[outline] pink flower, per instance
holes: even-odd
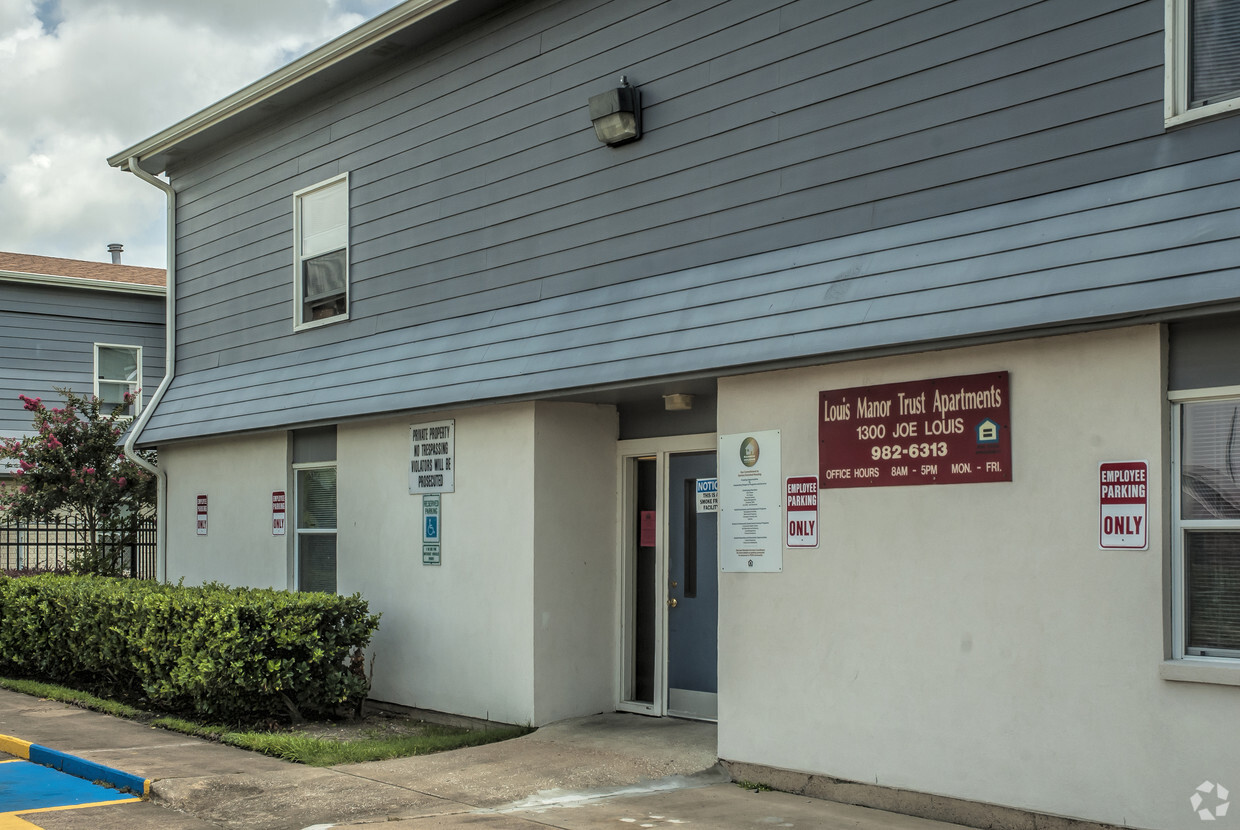
[[[35,465],[24,459],[19,462],[19,467],[22,472],[27,471],[33,468]]]
[[[127,478],[122,476],[123,477],[113,478],[112,480],[118,487],[123,488],[127,485]]]
[[[59,441],[55,435],[49,435],[46,444],[49,449],[55,449],[62,448],[63,444]]]
[[[82,473],[86,474],[91,475],[95,474],[96,470],[94,467],[86,467],[82,469]]]
[[[29,487],[23,484],[19,486],[19,492],[23,494],[28,493]]]
[[[23,402],[24,409],[28,411],[35,411],[39,409],[41,405],[41,397],[30,398],[24,395],[19,395],[19,399]]]

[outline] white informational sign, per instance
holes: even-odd
[[[781,524],[782,492],[780,431],[775,430],[719,435],[718,476],[720,569],[724,572],[782,572],[783,538]]]
[[[409,494],[418,494],[454,492],[454,448],[455,432],[454,419],[439,422],[411,425],[410,430],[410,461]]]
[[[206,536],[208,532],[207,530],[208,514],[208,497],[204,494],[200,494],[196,496],[196,534],[200,536]]]
[[[1124,462],[1104,462],[1099,465],[1099,548],[1105,550],[1116,549],[1143,550],[1148,549],[1148,461],[1128,461]]]
[[[717,513],[719,509],[718,502],[718,478],[701,478],[696,480],[697,513]]]
[[[272,532],[273,536],[277,536],[286,535],[286,493],[283,491],[272,491]]]
[[[818,480],[817,476],[788,477],[785,484],[786,504],[786,545],[791,548],[816,548],[819,543],[819,533]]]

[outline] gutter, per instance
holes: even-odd
[[[0,270],[0,282],[15,282],[90,290],[139,295],[165,296],[165,290],[163,286],[107,280],[16,272]]]
[[[151,416],[172,382],[175,374],[175,356],[176,334],[175,324],[176,208],[176,192],[170,184],[150,174],[139,165],[137,157],[131,157],[120,167],[165,192],[167,205],[166,252],[166,295],[165,374],[155,393],[143,409],[124,442],[123,451],[128,458],[155,475],[157,480],[156,580],[167,581],[167,543],[168,487],[166,470],[143,459],[135,452],[135,445]]]

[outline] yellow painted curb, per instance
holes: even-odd
[[[29,759],[30,753],[31,742],[5,735],[0,735],[0,752],[4,752],[18,757],[22,759]]]

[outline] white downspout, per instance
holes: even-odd
[[[142,411],[124,443],[123,450],[127,457],[156,476],[157,484],[156,580],[167,581],[166,543],[167,539],[168,489],[166,472],[161,465],[153,465],[134,452],[136,442],[172,381],[175,373],[175,344],[176,340],[175,317],[175,272],[176,252],[175,237],[176,203],[175,191],[169,183],[157,178],[141,168],[136,157],[130,157],[121,168],[163,191],[166,195],[167,209],[166,321],[165,374],[159,386]]]

